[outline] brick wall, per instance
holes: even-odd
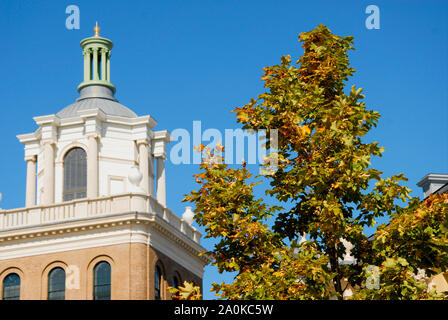
[[[143,243],[126,243],[114,245],[37,255],[0,261],[0,299],[3,294],[3,280],[9,273],[17,273],[21,279],[21,299],[31,299],[36,300],[47,299],[48,279],[48,274],[54,267],[61,267],[66,270],[67,283],[66,290],[66,299],[93,299],[93,270],[96,264],[101,261],[108,261],[111,266],[111,298],[116,300],[123,299],[154,299],[154,274],[155,266],[159,265],[162,271],[162,299],[170,299],[171,295],[168,291],[168,286],[172,284],[172,276],[177,275],[182,284],[184,280],[193,281],[202,288],[202,279],[189,271],[160,252]]]

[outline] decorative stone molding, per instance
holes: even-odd
[[[163,228],[171,233],[176,233],[181,237],[198,244],[202,234],[195,228],[187,224],[182,227],[182,219],[173,214],[170,210],[160,205],[151,195],[141,194],[124,193],[105,197],[101,197],[94,199],[81,199],[69,201],[57,204],[36,206],[32,208],[24,208],[0,211],[0,241],[9,241],[12,236],[25,235],[35,228],[39,229],[38,233],[42,233],[41,227],[55,226],[64,223],[79,223],[85,221],[87,225],[92,224],[91,220],[98,218],[124,215],[130,212],[137,212],[139,219],[157,221]],[[183,227],[185,232],[180,232]]]
[[[84,80],[78,85],[79,98],[56,114],[33,117],[39,128],[31,133],[16,136],[25,146],[25,159],[27,166],[26,207],[8,210],[0,210],[0,259],[6,266],[12,259],[21,258],[27,265],[29,257],[35,256],[36,260],[47,254],[56,258],[73,255],[75,250],[101,252],[105,247],[112,246],[143,248],[149,253],[154,249],[195,275],[202,279],[204,265],[210,263],[210,258],[198,255],[205,250],[200,244],[201,233],[187,222],[173,214],[166,206],[166,181],[165,174],[166,144],[172,139],[167,131],[152,131],[158,122],[150,116],[138,116],[130,109],[120,104],[114,95],[116,90],[110,79],[110,60],[113,43],[108,39],[97,36],[81,40],[84,67]],[[84,188],[73,197],[86,197],[63,202],[65,181],[72,181],[71,176],[82,175],[84,184],[84,171],[67,175],[64,169],[64,157],[69,150],[78,147],[87,153],[87,189],[85,194]],[[132,165],[136,166],[128,181],[135,181],[133,186],[128,182],[127,172]],[[41,299],[46,297],[46,284],[42,284]],[[137,175],[138,171],[142,173],[142,179]],[[154,187],[157,178],[157,193]],[[154,157],[158,158],[156,168]],[[47,273],[42,279],[47,279]],[[41,294],[38,288],[36,294]]]
[[[74,141],[69,144],[68,144],[58,151],[55,162],[57,164],[62,164],[64,159],[64,157],[68,151],[74,148],[80,148],[87,152],[88,148],[84,143],[78,141]]]
[[[48,276],[51,271],[55,268],[62,268],[65,272],[68,266],[65,262],[61,261],[54,261],[47,265],[44,269],[42,273],[41,282],[41,299],[48,299]]]
[[[25,156],[24,160],[27,162],[29,161],[36,162],[37,160],[37,155],[27,155],[29,156]]]
[[[149,140],[146,138],[142,139],[139,139],[135,140],[137,146],[141,145],[142,144],[148,145],[149,144]]]
[[[448,184],[448,174],[428,174],[420,180],[416,185],[420,187],[424,190],[423,191],[424,198],[428,197],[431,194],[439,191],[440,188],[447,184]]]
[[[35,117],[33,118],[38,126],[42,126],[50,124],[53,125],[58,126],[60,123],[60,118],[53,114],[50,115],[47,115]]]
[[[84,49],[82,54],[84,55],[82,56],[89,55],[93,52],[92,49],[88,48],[87,48],[85,49]]]
[[[201,267],[211,262],[211,258],[205,255],[199,256],[199,254],[206,250],[199,245],[200,231],[192,230],[199,235],[196,240],[191,239],[184,233],[174,229],[172,225],[155,213],[128,212],[87,219],[43,224],[38,226],[0,231],[0,260],[53,252],[81,249],[121,243],[138,242],[150,245],[156,249],[161,250],[175,260],[183,264],[188,262],[179,260],[182,255],[188,260],[189,268],[194,270],[200,276]],[[9,247],[14,248],[12,251],[7,249]],[[167,251],[177,252],[171,254]],[[190,257],[187,259],[185,253]]]
[[[113,258],[108,255],[99,255],[95,257],[88,263],[87,268],[87,288],[93,288],[94,286],[94,269],[97,264],[103,261],[106,261],[111,266],[111,270],[115,270],[115,262]],[[88,300],[93,300],[93,290],[88,290],[87,297]]]
[[[47,139],[42,139],[41,141],[41,145],[44,146],[49,145],[53,146],[57,144],[55,143],[57,143],[55,139],[49,138]]]

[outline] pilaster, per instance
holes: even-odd
[[[98,173],[98,134],[93,133],[88,136],[88,141],[87,164],[87,198],[94,198],[98,197],[98,184],[99,180]]]
[[[26,191],[26,207],[30,207],[35,205],[36,203],[36,157],[34,154],[33,156],[29,156],[25,157],[25,160],[27,164],[27,170]]]
[[[139,169],[142,174],[142,177],[141,186],[145,192],[146,193],[150,193],[149,180],[150,173],[149,168],[149,149],[148,140],[146,139],[141,139],[136,141],[139,153]]]
[[[54,153],[55,141],[51,139],[41,140],[44,150],[44,187],[43,204],[48,205],[54,203],[54,194],[55,196],[54,187],[55,182],[54,177],[55,170],[54,163],[55,154]]]

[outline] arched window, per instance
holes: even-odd
[[[87,191],[87,159],[86,152],[82,148],[76,147],[67,152],[64,158],[64,186],[63,197],[64,201],[68,201],[81,198],[85,198]]]
[[[19,300],[20,298],[20,276],[15,273],[12,273],[5,277],[3,281],[3,300]]]
[[[64,269],[60,268],[61,267],[57,267],[53,269],[49,272],[48,279],[48,300],[65,300],[65,285],[66,275]]]
[[[155,300],[161,300],[161,271],[159,266],[156,266],[155,271]]]
[[[171,287],[176,288],[178,288],[180,284],[180,279],[177,273],[172,277]]]
[[[94,268],[94,300],[111,300],[111,268],[109,262],[102,261],[97,264]]]

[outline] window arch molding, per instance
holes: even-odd
[[[87,267],[87,276],[86,278],[87,284],[86,288],[87,292],[87,299],[92,300],[94,299],[93,292],[94,294],[94,270],[96,265],[101,262],[105,262],[109,263],[111,270],[111,299],[114,299],[115,295],[114,276],[115,263],[113,258],[108,255],[99,255],[90,260]]]
[[[94,300],[111,300],[111,288],[112,284],[111,279],[111,272],[112,274],[111,265],[106,261],[102,260],[95,265],[94,269],[94,283],[93,288]]]
[[[58,267],[63,269],[66,273],[67,276],[67,269],[68,265],[65,262],[61,261],[54,261],[47,265],[43,270],[41,276],[41,289],[42,287],[41,294],[41,299],[46,300],[48,299],[48,280],[49,274],[53,269],[58,268]],[[69,295],[66,288],[66,292],[65,299],[69,299]]]
[[[85,144],[78,141],[74,141],[65,146],[58,152],[55,162],[55,164],[63,164],[66,154],[72,149],[76,148],[80,148],[83,149],[88,155],[88,148]]]
[[[55,175],[60,178],[57,178],[62,180],[60,182],[62,187],[61,188],[57,188],[57,193],[59,193],[55,195],[57,199],[61,199],[58,201],[63,201],[64,194],[64,190],[63,186],[64,182],[64,159],[67,153],[72,149],[76,148],[80,148],[83,149],[88,155],[88,146],[85,144],[81,142],[77,141],[73,141],[60,149],[57,151],[55,161],[55,168],[57,172],[60,172]]]
[[[66,289],[67,289],[66,285],[67,279],[66,270],[60,267],[55,267],[49,272],[48,281],[48,289],[47,300],[66,300]]]
[[[182,279],[178,271],[174,271],[171,276],[169,286],[175,288],[182,285]]]
[[[62,164],[58,164],[62,167],[62,201],[69,201],[88,197],[87,196],[87,181],[88,169],[87,165],[88,161],[87,156],[87,149],[79,146],[74,146],[72,143],[72,147],[66,150],[62,155]]]
[[[159,288],[158,288],[160,296],[160,300],[162,300],[166,299],[166,292],[167,288],[166,279],[166,274],[164,266],[162,262],[163,261],[158,260],[154,265],[153,274],[153,285],[154,283],[153,289],[154,299],[156,299],[156,290],[157,292],[156,283],[156,273],[157,269],[160,271],[159,278],[160,279],[159,284]]]
[[[1,272],[0,273],[0,300],[4,299],[3,298],[3,287],[5,278],[12,274],[17,274],[20,278],[20,286],[22,287],[24,280],[24,273],[20,268],[14,267],[11,267],[7,268]],[[20,297],[22,300],[22,290],[20,290]]]

